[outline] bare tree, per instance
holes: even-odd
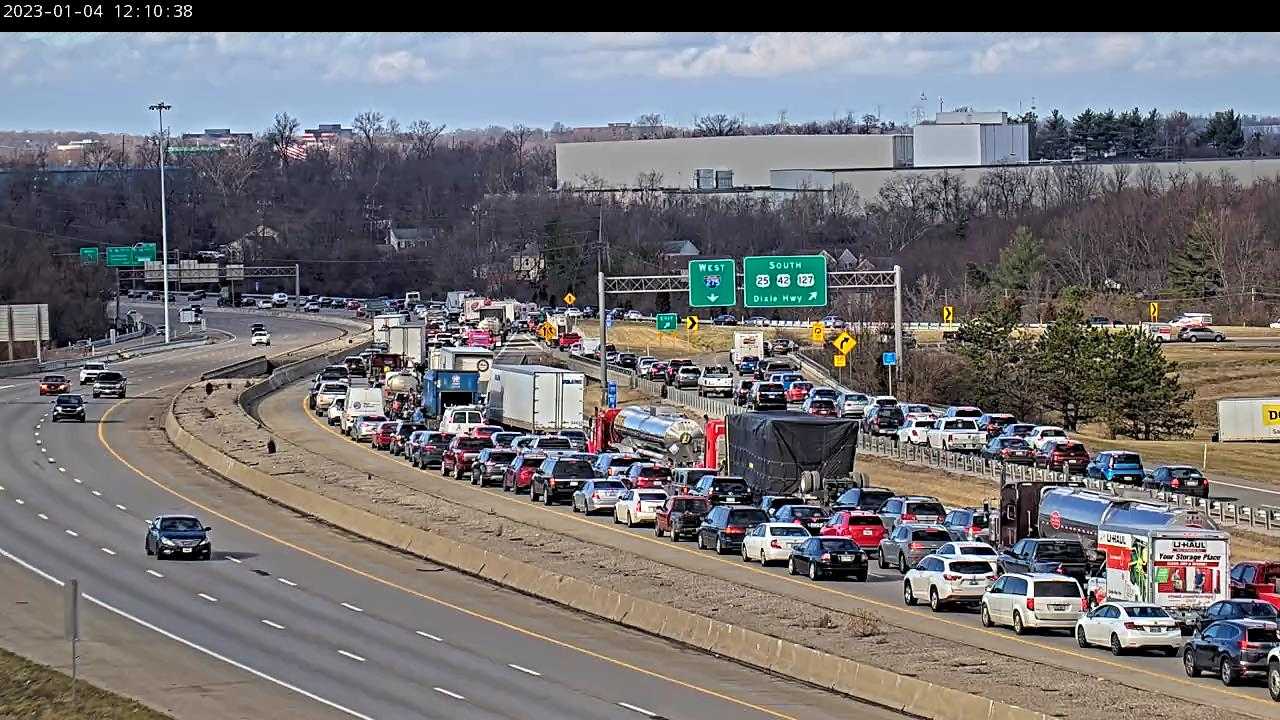
[[[414,157],[423,159],[431,156],[439,137],[445,129],[446,125],[433,126],[430,122],[423,120],[416,120],[408,126],[408,133],[410,140],[410,149]]]
[[[694,130],[696,135],[705,137],[743,135],[743,124],[740,119],[720,113],[696,118]]]
[[[386,133],[383,113],[371,110],[367,110],[357,114],[353,121],[353,126],[366,152],[371,152],[375,149],[376,141]]]
[[[659,113],[646,113],[640,115],[637,119],[637,124],[641,126],[650,127],[660,127],[662,124],[662,115]]]
[[[289,153],[291,148],[298,143],[296,137],[300,124],[298,120],[286,112],[275,114],[272,126],[267,130],[265,140],[278,159],[281,167],[287,167],[290,158]]]
[[[194,157],[192,161],[193,168],[210,182],[220,197],[223,209],[229,208],[238,200],[244,197],[249,183],[260,169],[259,157],[251,140],[243,140],[235,145],[214,153],[203,153]]]

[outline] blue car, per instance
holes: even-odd
[[[737,364],[737,369],[740,374],[746,375],[755,373],[759,364],[759,358],[752,356],[745,356]]]
[[[1089,477],[1115,483],[1142,485],[1144,478],[1144,472],[1139,454],[1131,451],[1118,450],[1102,451],[1094,456],[1086,468],[1086,472]]]

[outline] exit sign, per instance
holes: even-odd
[[[802,256],[757,256],[744,258],[744,280],[743,297],[745,306],[751,308],[780,308],[825,307],[827,303],[827,267],[825,255],[806,255]]]

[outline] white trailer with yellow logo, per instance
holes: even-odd
[[[1256,398],[1227,398],[1218,400],[1219,431],[1217,440],[1222,442],[1275,440],[1280,439],[1280,397],[1258,397]]]

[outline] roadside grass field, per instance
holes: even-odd
[[[34,663],[4,650],[0,650],[0,718],[21,718],[28,720],[173,720],[170,716],[152,710],[134,701],[89,685],[82,680],[77,681],[77,695],[75,705],[71,703],[69,676],[51,668]]]
[[[682,324],[678,330],[670,332],[658,332],[652,322],[615,322],[608,330],[608,341],[619,349],[634,352],[644,352],[663,359],[719,352],[728,352],[733,346],[734,332],[763,332],[766,341],[779,337],[787,337],[802,343],[808,343],[808,328],[763,328],[740,326],[717,326],[706,323],[700,324],[696,330],[685,330]],[[578,324],[578,330],[584,337],[595,338],[599,337],[597,321],[590,321]]]

